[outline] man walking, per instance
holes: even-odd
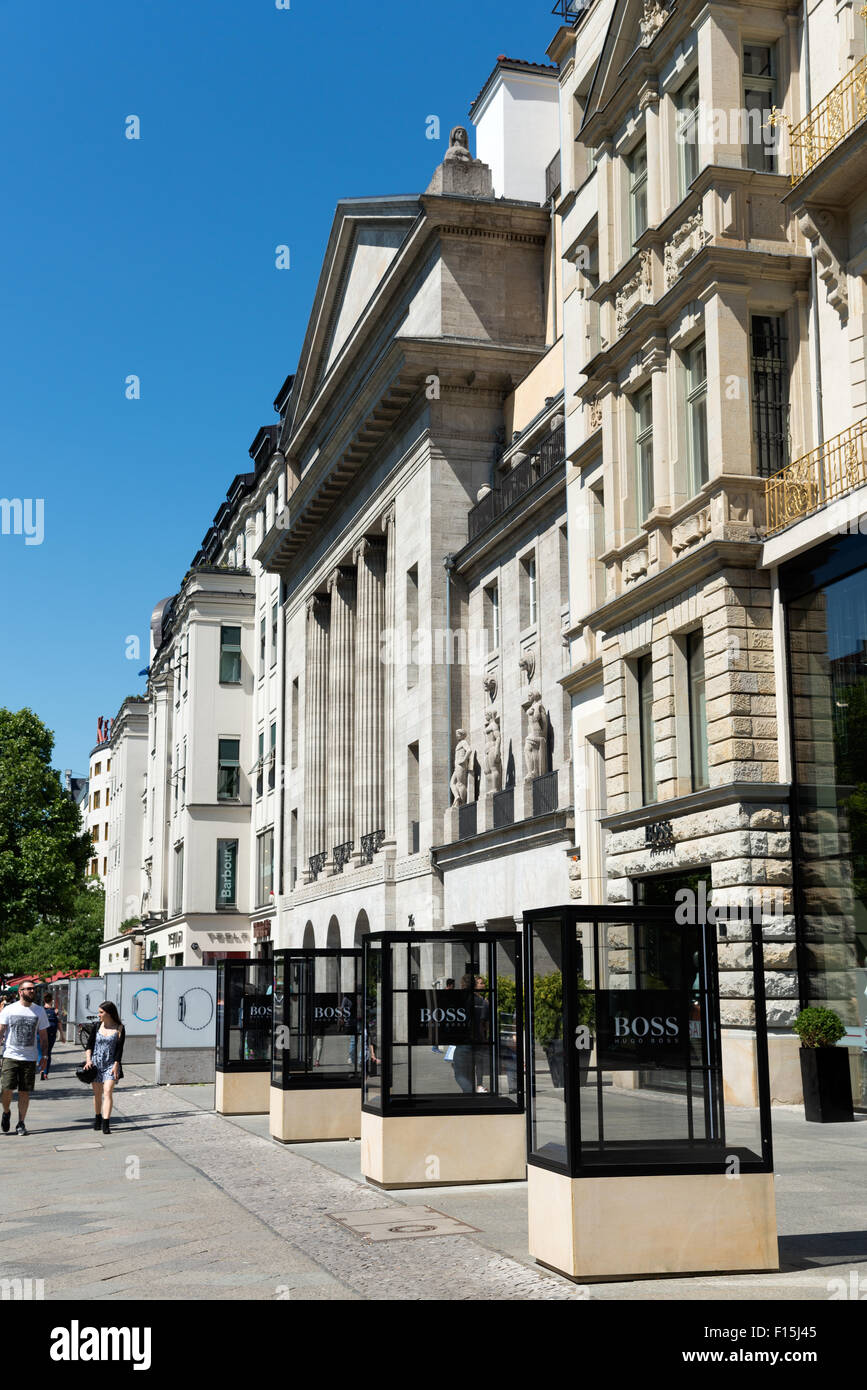
[[[16,1135],[26,1136],[28,1132],[24,1124],[29,1104],[30,1094],[35,1084],[37,1057],[37,1033],[44,1054],[47,1048],[48,1034],[48,1018],[43,1008],[35,1003],[35,987],[32,981],[24,981],[19,988],[19,1002],[7,1006],[0,1017],[0,1047],[3,1051],[0,1066],[0,1105],[2,1109],[0,1128],[4,1134],[9,1133],[11,1121],[10,1113],[13,1091],[18,1091],[18,1119]]]

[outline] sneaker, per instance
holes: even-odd
[[[110,1134],[110,1123],[108,1119],[102,1119],[102,1134]]]
[[[94,1131],[99,1131],[102,1127],[102,1119],[101,1115],[96,1114],[94,1118],[93,1127]]]
[[[23,1121],[20,1119],[16,1126],[16,1130],[15,1131],[16,1135],[27,1136],[28,1132]]]
[[[11,1120],[11,1112],[4,1112],[0,1121],[0,1129],[4,1133],[9,1133]]]

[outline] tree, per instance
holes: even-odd
[[[18,938],[42,924],[46,930],[73,929],[78,916],[78,896],[84,889],[85,868],[92,849],[89,833],[82,833],[79,810],[62,786],[59,774],[50,767],[54,736],[29,708],[14,712],[0,707],[0,969],[9,970],[11,957],[19,958],[22,943]],[[28,962],[24,969],[36,968]]]
[[[98,970],[100,949],[103,939],[105,898],[103,889],[97,885],[82,887],[76,898],[73,920],[65,925],[55,921],[42,921],[29,932],[15,934],[9,938],[4,954],[4,971],[15,975],[31,972],[42,975],[90,969]]]

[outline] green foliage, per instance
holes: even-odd
[[[510,1014],[515,1013],[517,1004],[517,989],[514,977],[498,975],[497,980],[497,997],[499,1012]]]
[[[49,976],[57,971],[98,970],[100,948],[103,938],[105,895],[100,886],[83,887],[76,897],[72,920],[66,923],[42,921],[28,933],[16,933],[8,938],[3,953],[4,969],[15,975],[31,972]]]
[[[559,970],[548,975],[534,977],[534,1023],[536,1037],[541,1046],[546,1047],[562,1037],[563,1007],[562,975]],[[584,977],[579,975],[576,983],[578,1003],[577,1011],[579,1025],[587,1026],[592,1030],[595,1025],[595,1000],[591,990],[590,984]]]
[[[85,868],[92,849],[90,834],[82,833],[79,809],[63,789],[59,774],[50,767],[54,736],[29,708],[14,712],[0,707],[0,969],[13,972],[24,956],[23,970],[38,968],[21,939],[42,926],[45,933],[75,931],[80,911],[78,896],[83,891]]]
[[[840,1017],[835,1011],[822,1007],[810,1007],[803,1009],[793,1023],[793,1030],[799,1037],[803,1048],[834,1047],[845,1035],[846,1029]]]
[[[141,919],[138,917],[132,917],[121,922],[119,928],[119,934],[125,934],[138,929],[141,925]]]

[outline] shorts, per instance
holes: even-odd
[[[0,1068],[0,1091],[15,1091],[29,1093],[34,1090],[36,1078],[36,1062],[27,1062],[5,1057]]]

